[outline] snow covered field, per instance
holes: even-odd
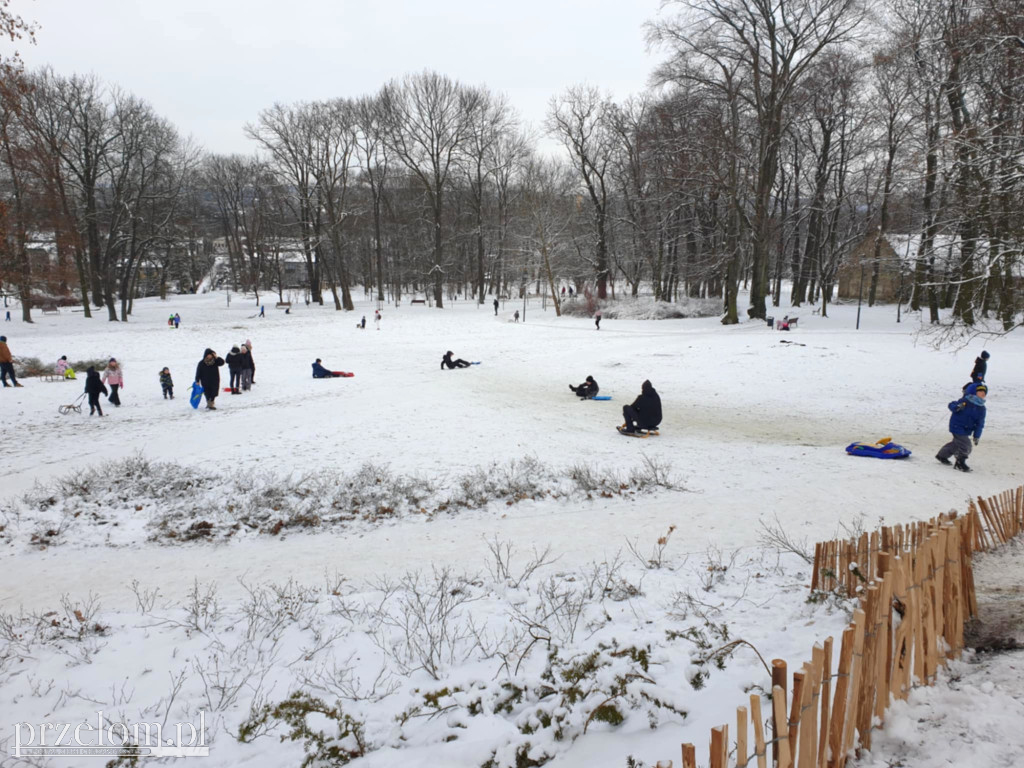
[[[499,312],[462,301],[441,312],[420,306],[385,307],[380,331],[374,330],[370,301],[350,313],[301,306],[255,319],[253,303],[219,294],[137,302],[131,323],[113,324],[68,312],[3,326],[13,354],[44,359],[117,357],[126,372],[121,406],[102,419],[57,412],[80,393],[82,383],[27,382],[0,394],[4,457],[0,470],[0,611],[21,617],[20,632],[40,632],[25,616],[57,611],[47,637],[0,665],[0,723],[86,718],[102,704],[112,719],[134,721],[163,712],[175,723],[204,707],[214,720],[210,765],[297,765],[303,746],[269,736],[244,745],[234,738],[254,703],[277,703],[301,686],[331,702],[347,696],[371,746],[361,765],[482,765],[515,765],[515,751],[529,740],[531,760],[554,755],[554,766],[624,765],[628,754],[648,762],[677,756],[679,741],[701,743],[766,675],[755,655],[738,651],[720,668],[705,654],[736,636],[752,641],[767,658],[803,659],[811,644],[845,625],[844,606],[806,604],[807,567],[798,559],[759,548],[761,520],[812,541],[832,537],[841,524],[915,521],[1022,484],[1024,354],[1016,337],[972,342],[968,349],[938,351],[917,335],[917,317],[895,324],[895,307],[864,308],[859,332],[854,329],[854,307],[831,306],[829,319],[802,313],[797,331],[779,334],[758,321],[725,328],[715,319],[642,321],[560,318],[532,303],[523,322],[511,323],[514,301]],[[424,506],[383,515],[350,514],[310,530],[240,530],[211,542],[173,543],[147,522],[173,511],[193,522],[229,520],[267,480],[321,473],[325,495],[332,477],[350,481],[366,465],[423,490]],[[82,478],[90,467],[139,455],[152,462],[173,462],[197,484],[172,499],[131,496],[132,483],[91,488],[80,498],[39,504],[59,478]],[[988,425],[966,476],[931,458],[948,437],[946,403],[958,395],[981,348],[990,351]],[[409,572],[447,586],[457,599],[453,636],[430,675],[402,638],[415,636],[401,607]],[[591,695],[607,694],[609,670],[632,681],[619,694],[626,721],[617,727],[587,717],[596,705],[556,707],[531,725],[553,697],[538,693],[538,682],[592,653],[609,662]],[[207,345],[222,354],[251,338],[257,383],[248,395],[219,397],[217,412],[192,411],[186,399],[196,364]],[[543,493],[480,504],[445,504],[485,476],[506,476],[515,461],[534,476]],[[624,439],[613,429],[647,378],[661,394],[665,416],[659,438]],[[915,452],[908,462],[848,458],[846,443],[889,436]],[[515,572],[549,546],[553,561],[524,579],[501,572],[491,550],[513,544]],[[590,373],[612,402],[578,402],[567,389]],[[619,483],[588,493],[566,480],[582,466]],[[254,622],[254,606],[274,604],[292,618],[282,626]],[[562,655],[554,661],[526,647],[542,626]],[[309,365],[319,356],[328,368],[355,372],[352,379],[312,380]],[[481,365],[458,371],[439,371],[440,357],[447,350]],[[510,678],[523,690],[502,718],[494,713]],[[175,378],[176,400],[162,400],[157,374],[166,364]],[[94,633],[75,625],[91,594],[98,603]],[[229,660],[258,674],[217,678],[210,671]],[[61,518],[68,526],[41,548],[31,538]],[[626,648],[651,648],[651,674]],[[672,487],[643,487],[653,467]],[[183,316],[179,331],[165,326],[172,311]],[[675,527],[660,555],[657,540]]]

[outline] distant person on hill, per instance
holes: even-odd
[[[576,395],[582,399],[590,399],[599,393],[599,387],[595,379],[591,376],[587,376],[585,381],[581,384],[577,386],[569,385],[569,387]]]
[[[600,310],[598,310],[595,315],[595,325],[597,330],[600,331],[600,324],[602,317]]]
[[[181,321],[180,314],[176,313],[175,312],[174,319],[174,326],[176,330],[180,326]]]
[[[258,317],[263,318],[265,317],[265,306],[261,304],[258,316]]]
[[[986,351],[982,351],[981,355],[976,359],[972,370],[970,376],[972,382],[977,383],[984,381],[987,373],[987,362],[991,355]]]
[[[57,361],[55,369],[56,373],[67,380],[72,380],[76,379],[76,374],[67,359],[67,355],[63,356]]]
[[[110,394],[108,400],[117,407],[120,407],[121,403],[118,393],[119,389],[123,389],[123,374],[120,366],[115,358],[110,358],[103,375],[103,382],[110,385]]]
[[[164,399],[174,399],[173,390],[173,382],[171,374],[168,367],[164,367],[160,372],[159,377]]]
[[[950,402],[947,407],[951,412],[949,428],[952,438],[950,442],[941,447],[935,458],[943,464],[949,465],[951,455],[956,457],[954,468],[964,472],[972,471],[966,463],[966,458],[972,453],[972,437],[974,446],[978,445],[985,425],[986,409],[987,385],[983,383],[971,383],[966,389],[964,396],[958,400]]]
[[[216,410],[215,401],[220,389],[220,378],[219,367],[224,366],[224,359],[220,357],[211,349],[207,348],[202,359],[198,363],[195,376],[195,382],[202,386],[208,410]]]
[[[240,350],[239,346],[233,346],[230,352],[225,358],[225,362],[229,369],[229,385],[232,395],[241,394],[241,381],[244,362],[243,354]]]
[[[623,414],[625,423],[619,430],[631,434],[639,429],[646,430],[652,430],[658,427],[662,419],[662,410],[660,397],[649,380],[645,380],[642,385],[642,391],[632,404],[623,407]]]
[[[169,315],[167,323],[170,328],[174,329],[175,325],[174,320],[174,315],[172,314],[170,315]]]
[[[320,358],[317,358],[315,362],[312,365],[312,372],[313,378],[326,378],[341,377],[341,373],[331,371],[324,367]]]
[[[380,310],[375,310],[375,315],[374,320],[376,327],[378,331],[380,330],[381,318],[381,314]]]
[[[102,409],[99,398],[101,394],[107,395],[108,391],[95,368],[90,366],[87,370],[87,376],[84,391],[88,396],[88,400],[90,407],[90,416],[97,412],[100,417],[103,417]]]
[[[497,316],[499,307],[499,301],[496,297],[493,301],[494,314]]]
[[[18,382],[16,378],[12,354],[7,344],[7,336],[0,336],[0,378],[5,388],[9,386],[22,387],[23,385]],[[9,375],[12,383],[8,384],[7,379]]]
[[[361,317],[361,322],[357,326],[361,329],[365,329],[366,325],[366,319],[365,315]]]
[[[518,323],[520,318],[519,310],[517,309],[514,313],[514,322]]]
[[[452,360],[453,352],[448,350],[442,358],[441,367],[442,370],[446,368],[450,369],[461,368],[467,368],[472,364],[462,359]]]

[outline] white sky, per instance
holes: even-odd
[[[242,126],[270,104],[373,93],[390,78],[431,68],[468,84],[482,84],[507,95],[523,117],[540,128],[549,100],[573,83],[588,82],[609,91],[617,100],[642,89],[659,56],[646,53],[641,24],[657,16],[660,0],[520,0],[516,2],[481,0],[183,0],[13,0],[11,11],[40,24],[36,46],[18,45],[28,67],[50,64],[61,74],[91,72],[136,94],[212,152],[250,152],[254,147],[243,137]]]

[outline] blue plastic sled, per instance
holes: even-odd
[[[203,387],[199,384],[194,382],[192,385],[192,389],[190,397],[190,403],[193,409],[198,409],[200,403],[203,395]]]
[[[862,443],[858,442],[852,443],[846,447],[846,452],[850,455],[886,459],[899,459],[911,456],[912,451],[898,444],[894,443],[890,437],[885,437],[873,444]]]
[[[595,396],[587,399],[593,400],[602,401],[609,401],[613,398],[610,396]]]

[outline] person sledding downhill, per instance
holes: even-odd
[[[595,379],[591,376],[587,376],[585,381],[581,384],[577,386],[569,385],[569,387],[580,399],[590,399],[597,395],[599,391],[599,387]]]
[[[936,459],[943,464],[950,465],[950,457],[955,455],[955,469],[965,472],[973,471],[965,462],[972,450],[972,435],[974,445],[978,444],[985,425],[986,409],[987,385],[983,383],[971,383],[967,388],[963,397],[948,404],[951,415],[949,422],[949,430],[953,439],[943,446],[936,455]]]
[[[622,435],[645,437],[651,434],[657,435],[659,426],[662,419],[662,410],[660,397],[649,380],[645,380],[642,385],[642,392],[632,404],[623,407],[623,415],[626,423],[616,428]]]
[[[452,360],[453,352],[449,350],[444,355],[441,362],[441,368],[442,370],[446,368],[451,369],[462,368],[466,368],[470,367],[471,363],[462,359],[458,359]]]

